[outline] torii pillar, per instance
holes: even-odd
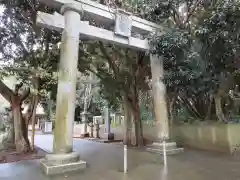
[[[54,132],[53,154],[47,154],[45,159],[41,160],[41,166],[45,173],[49,175],[54,174],[64,173],[69,171],[78,170],[86,167],[86,162],[80,160],[79,154],[73,151],[73,128],[75,109],[76,90],[77,68],[78,59],[79,43],[79,33],[80,13],[72,4],[67,4],[62,7],[61,11],[64,15],[64,20],[65,26],[62,35],[62,39],[60,59],[59,73],[58,82],[57,101],[56,110],[56,118]]]
[[[166,101],[166,88],[164,83],[163,82],[164,73],[163,64],[163,57],[156,55],[151,54],[150,57],[151,66],[152,80],[153,102],[154,106],[154,110],[156,121],[155,120],[157,135],[157,142],[154,142],[151,146],[147,148],[148,151],[157,153],[162,154],[163,154],[163,141],[166,141],[166,155],[175,154],[183,151],[183,148],[179,148],[176,146],[176,142],[170,142],[169,135],[168,113]]]

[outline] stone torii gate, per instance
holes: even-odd
[[[64,172],[86,168],[86,162],[80,160],[79,154],[72,151],[73,135],[73,126],[75,106],[76,83],[77,73],[78,54],[79,44],[79,39],[91,39],[114,43],[118,45],[143,51],[149,50],[148,40],[133,37],[131,33],[138,33],[144,35],[154,32],[162,28],[161,27],[153,23],[126,13],[121,13],[116,9],[112,9],[108,7],[92,1],[86,0],[39,0],[49,6],[61,9],[63,16],[57,13],[51,14],[40,12],[38,12],[37,23],[39,26],[62,32],[62,39],[59,72],[57,98],[56,113],[56,117],[54,133],[53,154],[46,155],[45,159],[41,161],[41,166],[46,174],[64,173]],[[160,140],[164,139],[168,139],[169,135],[168,118],[165,97],[165,86],[162,81],[163,77],[163,71],[162,58],[158,57],[154,55],[150,55],[151,65],[155,112],[156,118],[156,124],[158,133],[159,143],[154,144],[158,146],[157,150],[161,145]],[[110,25],[115,24],[115,32],[89,25],[89,23],[80,19],[85,16],[96,22],[99,22],[105,25]]]

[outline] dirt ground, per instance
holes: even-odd
[[[17,162],[23,160],[28,160],[39,159],[44,157],[46,153],[47,152],[42,149],[38,147],[35,147],[35,151],[33,152],[28,153],[26,154],[22,154],[18,153],[14,150],[0,152],[0,164],[6,163]]]

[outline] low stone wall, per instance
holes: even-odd
[[[170,134],[173,141],[177,142],[178,145],[184,146],[211,151],[220,152],[231,153],[235,153],[240,152],[240,124],[221,124],[216,123],[212,124],[191,124],[175,125],[170,128]],[[153,121],[144,121],[143,124],[143,133],[144,137],[151,141],[157,141],[157,131]],[[115,124],[111,127],[123,130],[122,124]]]
[[[151,141],[156,141],[157,139],[157,133],[154,121],[143,121],[142,125],[143,127],[143,134],[144,138],[145,138]],[[117,132],[121,132],[123,133],[124,131],[124,127],[123,122],[119,123],[112,123],[111,126],[113,129],[117,129],[119,131]],[[122,136],[123,139],[123,134],[120,136]]]
[[[170,135],[173,140],[177,142],[178,145],[183,146],[187,146],[193,148],[201,149],[205,150],[221,152],[230,153],[240,153],[240,124],[221,124],[215,123],[213,124],[191,124],[175,125],[170,128]],[[143,131],[144,137],[149,139],[156,142],[157,133],[155,125],[153,123],[143,122]]]
[[[178,144],[195,148],[206,150],[214,151],[231,153],[235,153],[240,152],[240,124],[220,124],[214,123],[216,124],[204,124],[206,125],[199,124],[193,125],[195,124],[187,124],[175,126],[173,128],[173,138]]]

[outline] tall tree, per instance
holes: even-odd
[[[130,112],[133,118],[131,121],[133,122],[134,135],[132,144],[136,146],[140,146],[144,144],[143,139],[142,128],[139,103],[139,93],[141,89],[147,90],[148,85],[145,81],[145,77],[149,76],[149,59],[145,57],[145,53],[138,52],[127,49],[121,49],[116,47],[112,45],[104,44],[99,42],[93,44],[89,46],[89,51],[92,55],[92,65],[90,70],[95,73],[100,80],[100,84],[102,85],[102,95],[111,103],[109,104],[113,106],[122,102],[123,102]]]
[[[0,49],[1,59],[4,63],[1,69],[1,75],[5,76],[8,75],[15,75],[22,81],[21,86],[17,85],[14,91],[10,89],[0,80],[1,95],[11,104],[14,118],[15,134],[15,143],[18,152],[26,152],[30,150],[27,133],[27,128],[29,121],[32,117],[34,122],[34,116],[32,116],[40,99],[40,97],[44,95],[46,87],[52,83],[55,80],[53,72],[56,72],[59,53],[59,49],[56,44],[60,41],[60,37],[58,33],[50,31],[44,31],[35,26],[35,20],[38,9],[49,12],[52,11],[41,5],[40,5],[38,1],[32,0],[25,0],[23,1],[1,1],[4,7],[4,11],[0,18],[2,23],[1,25],[0,38],[1,42]],[[30,88],[31,86],[32,98],[30,108],[26,117],[23,117],[21,110],[21,106],[23,102],[28,96],[30,93]],[[19,90],[23,83],[28,86],[27,91],[21,95]]]
[[[233,88],[238,70],[237,70],[239,35],[238,31],[239,27],[238,13],[239,2],[223,0],[213,1],[190,0],[184,1],[167,1],[159,1],[156,6],[150,9],[146,16],[156,22],[164,22],[166,33],[162,35],[157,34],[153,36],[151,42],[152,48],[152,52],[164,56],[165,58],[166,81],[169,99],[171,99],[173,94],[176,98],[173,97],[175,103],[180,102],[192,113],[192,116],[202,119],[208,118],[211,112],[212,102],[214,96],[215,102],[215,113],[220,121],[227,122],[223,112],[223,103],[222,98],[228,96],[229,90]],[[208,107],[209,111],[203,107]],[[232,29],[236,29],[233,33]]]

